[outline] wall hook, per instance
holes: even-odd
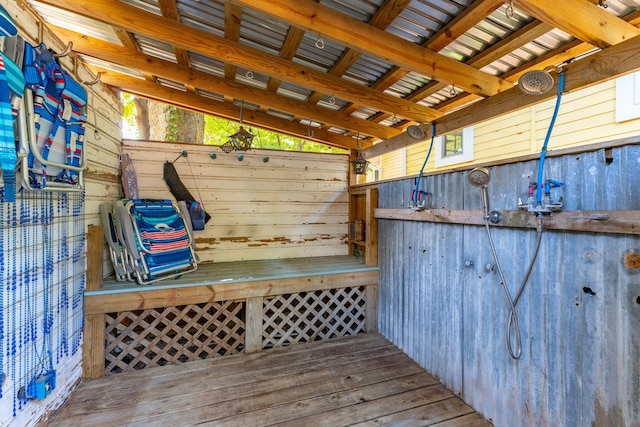
[[[183,150],[179,153],[181,154],[172,162],[170,163],[175,163],[176,161],[182,157],[187,157],[188,155],[188,154],[187,150]]]
[[[64,52],[57,54],[52,54],[53,57],[58,58],[66,57],[67,56],[72,52],[73,48],[73,42],[71,41],[69,41],[66,49]]]
[[[84,81],[83,84],[88,86],[92,86],[100,82],[101,78],[102,72],[98,72],[95,79],[91,81]]]
[[[217,154],[215,152],[211,152],[210,154],[210,158],[212,159],[216,159],[217,158]]]

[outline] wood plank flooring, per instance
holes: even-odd
[[[363,334],[358,336],[291,346],[248,355],[242,354],[149,369],[84,382],[49,425],[53,427],[93,426],[265,426],[381,426],[492,426],[488,422],[379,334]]]

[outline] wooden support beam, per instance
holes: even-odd
[[[82,349],[82,373],[83,379],[96,379],[104,376],[105,366],[105,334],[106,324],[104,314],[85,314]]]
[[[365,199],[365,210],[366,214],[365,223],[365,234],[366,238],[365,255],[366,264],[369,266],[378,266],[378,225],[374,213],[378,205],[378,191],[377,187],[367,187]]]
[[[73,42],[76,52],[126,67],[133,68],[143,73],[155,73],[159,77],[216,93],[224,94],[234,98],[242,99],[255,104],[262,105],[268,104],[271,108],[297,116],[310,118],[317,122],[329,124],[336,127],[355,130],[363,134],[383,139],[387,139],[400,134],[400,130],[381,125],[373,122],[342,114],[319,106],[313,105],[284,96],[268,92],[258,88],[176,64],[131,50],[59,27],[52,27],[61,38]]]
[[[129,292],[85,294],[85,314],[90,315],[163,307],[221,301],[236,300],[258,297],[343,288],[347,286],[365,286],[378,283],[378,270],[360,272],[332,274],[305,277],[303,281],[299,277],[285,279],[263,280],[222,284],[160,289],[146,290],[142,286]]]
[[[598,47],[603,48],[620,43],[640,35],[640,31],[632,25],[599,7],[588,0],[574,0],[570,1],[560,0],[519,0],[516,7],[521,10],[545,22],[574,36],[579,39]],[[557,12],[562,9],[562,13]]]
[[[134,35],[130,32],[125,30],[118,27],[112,27],[116,35],[125,48],[139,52],[141,51],[139,46],[136,41]],[[154,82],[155,78],[153,74],[147,73],[143,73],[143,76],[146,80]]]
[[[310,32],[333,39],[339,43],[411,70],[447,84],[452,84],[469,92],[485,96],[491,96],[510,88],[512,84],[455,60],[420,46],[343,14],[328,7],[317,4],[310,0],[297,0],[294,5],[286,0],[271,0],[267,2],[260,0],[232,0],[238,4],[256,10],[273,18],[304,29]]]
[[[479,22],[480,22],[505,3],[504,0],[476,0],[458,14],[434,35],[427,42],[424,46],[432,50],[437,52],[443,49],[451,43],[456,40]]]
[[[257,297],[251,297],[246,299],[245,334],[245,353],[253,353],[260,352],[262,348],[263,316],[263,299],[262,295]]]
[[[94,68],[94,72],[102,72],[101,82],[139,96],[177,106],[183,108],[208,114],[234,121],[238,121],[240,117],[240,108],[232,104],[206,98],[190,93],[177,90],[155,83],[148,82],[137,78],[124,75],[110,70]],[[346,149],[357,149],[355,139],[320,129],[316,129],[313,136],[309,136],[307,126],[274,116],[259,112],[244,109],[243,114],[243,121],[247,124],[304,139],[318,142]]]
[[[365,307],[365,323],[366,321],[365,329],[366,333],[374,333],[378,332],[378,284],[366,286]]]
[[[640,36],[607,48],[599,52],[565,66],[565,92],[571,92],[591,86],[595,84],[633,72],[640,69]],[[437,121],[436,136],[442,135],[477,124],[483,121],[534,105],[555,97],[557,93],[558,78],[556,82],[554,89],[546,94],[533,96],[525,94],[516,87],[489,98],[481,100],[466,108],[449,114]],[[411,145],[416,142],[407,141],[403,144],[394,144],[384,141],[362,151],[365,158],[371,158]],[[427,137],[431,136],[429,131]]]
[[[377,110],[384,111],[419,122],[429,121],[443,116],[439,111],[394,96],[383,94],[369,88],[284,59],[221,37],[215,36],[209,32],[179,23],[121,2],[115,4],[109,0],[42,0],[42,3],[71,11],[113,25],[119,26],[125,29],[193,52],[252,70],[308,88],[333,94],[347,100],[365,105]]]
[[[225,2],[224,6],[225,10],[225,25],[224,30],[225,38],[231,41],[238,42],[240,37],[240,25],[242,17],[242,8],[229,2]],[[228,79],[235,80],[237,71],[237,67],[230,63],[225,63],[224,70],[224,76]]]
[[[603,233],[640,235],[640,211],[636,210],[626,211],[606,210],[602,211],[584,210],[582,211],[564,211],[556,212],[551,216],[545,215],[543,221],[543,229],[548,230],[573,231],[596,233]],[[379,219],[417,221],[484,226],[484,212],[480,210],[461,210],[431,209],[419,211],[408,209],[379,209],[375,209],[375,217]],[[491,227],[528,228],[535,229],[537,225],[536,216],[524,210],[506,210],[499,211],[502,215],[502,221]]]
[[[176,3],[176,0],[158,0],[159,7],[161,12],[164,17],[171,19],[179,23],[179,15]],[[190,65],[190,61],[188,52],[184,49],[178,48],[174,48],[174,53],[176,57],[177,64],[189,67]],[[187,84],[185,86],[188,91],[195,93],[196,91],[195,87],[191,85]]]
[[[103,282],[103,261],[104,239],[104,233],[102,225],[89,225],[87,229],[87,251],[86,290],[97,290],[102,288]]]
[[[102,377],[104,374],[104,345],[105,319],[103,314],[97,314],[89,315],[85,314],[84,323],[84,337],[82,347],[82,370],[84,379],[93,379]],[[103,283],[103,262],[104,234],[102,225],[89,225],[87,231],[87,255],[86,290],[92,291],[101,290]]]
[[[383,30],[387,28],[408,5],[410,4],[411,0],[386,0],[378,9],[369,22],[370,25]],[[349,48],[347,48],[329,72],[332,76],[343,76],[356,62],[361,56],[362,52]],[[311,104],[317,103],[325,94],[317,92],[310,94],[307,102]]]

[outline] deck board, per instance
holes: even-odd
[[[491,426],[488,422],[379,334],[362,334],[346,338],[302,344],[248,355],[240,354],[119,374],[84,382],[50,424],[51,427],[96,426],[215,426],[318,425],[336,426],[353,425],[430,425],[447,426],[466,425]]]
[[[378,270],[378,267],[367,266],[362,259],[346,256],[332,256],[243,261],[212,263],[200,263],[196,271],[185,274],[176,278],[163,280],[149,285],[138,285],[134,282],[118,282],[113,277],[105,279],[101,290],[86,291],[84,295],[97,295],[156,290],[197,286],[208,286],[220,284],[285,279],[303,277],[349,273]]]

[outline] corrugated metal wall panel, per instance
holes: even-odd
[[[640,339],[637,334],[640,323],[640,270],[625,266],[626,255],[640,253],[640,237],[634,236],[552,231],[545,231],[536,264],[517,308],[523,343],[522,359],[514,361],[507,352],[505,333],[509,312],[484,227],[379,220],[380,300],[380,331],[497,426],[634,426],[640,418],[640,387],[637,364],[640,359]],[[566,184],[557,192],[564,195],[567,209],[640,209],[640,190],[636,184],[640,172],[640,146],[627,146],[612,150],[613,163],[606,163],[604,150],[546,160],[547,175]],[[509,289],[515,294],[534,250],[536,234],[533,230],[492,228],[492,234]],[[530,176],[537,172],[537,160],[493,167],[489,191],[491,206],[496,209],[513,209]],[[466,183],[466,171],[422,178],[434,192],[433,206],[454,209],[478,209],[481,205],[479,190]],[[414,184],[412,179],[379,184],[379,207],[398,208],[398,194],[405,200]],[[467,268],[464,261],[470,261],[474,264]]]

